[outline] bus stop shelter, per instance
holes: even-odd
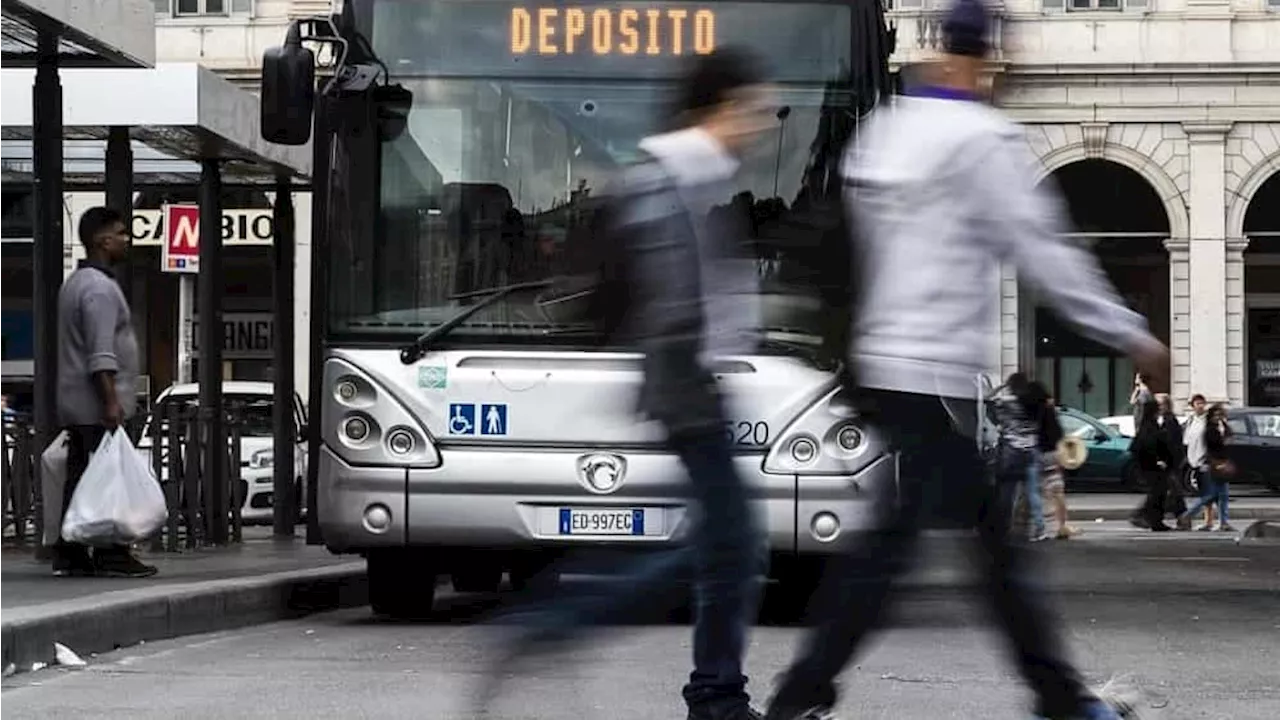
[[[296,182],[310,180],[311,148],[273,145],[261,139],[259,99],[202,66],[186,63],[127,68],[84,65],[59,71],[56,122],[46,117],[40,66],[0,70],[0,116],[4,145],[3,169],[5,182],[32,182],[36,189],[37,225],[34,239],[36,356],[35,396],[37,448],[43,448],[55,431],[56,306],[63,265],[62,193],[68,188],[106,191],[106,204],[130,217],[134,186],[198,182],[200,214],[198,305],[202,359],[199,372],[201,418],[211,448],[225,444],[225,424],[221,413],[222,283],[221,243],[203,241],[221,236],[223,182],[274,188],[274,272],[276,457],[291,457],[294,438],[287,435],[294,388],[292,368],[294,221],[291,195]],[[293,493],[292,467],[276,462],[275,507],[288,506]],[[225,454],[210,452],[203,472],[213,479],[227,474]],[[215,543],[227,540],[227,514],[212,513],[210,536]],[[210,483],[212,508],[226,506],[226,483]],[[75,143],[75,158],[63,157],[63,139]],[[282,526],[283,509],[276,512],[277,530],[291,535],[294,528]],[[7,3],[5,41],[10,38]],[[50,138],[48,125],[56,125],[57,136]],[[149,18],[154,6],[144,1]]]

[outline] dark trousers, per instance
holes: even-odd
[[[871,420],[898,452],[899,491],[896,500],[883,501],[876,526],[844,553],[831,559],[813,601],[815,625],[807,634],[798,658],[784,675],[774,704],[791,709],[836,704],[835,679],[867,636],[881,624],[892,583],[909,569],[918,542],[924,497],[945,492],[979,534],[974,549],[981,556],[987,595],[1010,643],[1020,671],[1039,698],[1041,715],[1070,715],[1077,711],[1089,695],[1064,653],[1055,618],[1037,574],[1038,559],[1024,540],[1010,537],[1011,509],[1007,487],[991,482],[972,433],[975,415],[974,401],[945,401],[925,395],[870,391],[868,407],[876,408]]]
[[[657,602],[679,603],[681,579],[693,569],[696,595],[693,643],[693,671],[682,693],[688,705],[716,718],[748,702],[742,665],[748,627],[757,611],[761,577],[767,569],[766,542],[750,509],[747,488],[733,466],[732,451],[724,434],[718,432],[673,440],[673,448],[689,473],[693,507],[699,514],[690,545],[631,559],[603,589],[556,600],[549,607],[528,616],[532,631],[521,654],[549,641],[575,641],[583,628],[624,620],[635,613],[653,611]]]
[[[1186,511],[1187,507],[1184,489],[1189,485],[1186,479],[1189,471],[1182,467],[1178,467],[1168,473],[1168,489],[1166,505],[1166,510],[1175,516],[1179,516]]]
[[[106,432],[106,427],[99,425],[72,425],[64,428],[68,435],[66,480],[63,493],[61,517],[64,519],[74,493],[88,466],[91,453],[96,451]],[[70,543],[60,538],[55,546],[66,549],[86,547],[77,543]],[[128,549],[125,545],[117,548],[100,548],[98,553],[103,554],[111,552],[117,553]]]
[[[1163,469],[1141,470],[1148,484],[1146,497],[1141,511],[1143,518],[1149,526],[1154,528],[1163,524],[1170,485],[1170,471]]]

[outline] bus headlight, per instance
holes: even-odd
[[[764,471],[773,474],[798,474],[850,476],[857,474],[880,454],[875,437],[859,420],[851,404],[842,397],[840,388],[834,388],[802,413],[782,434],[772,447],[764,463]]]
[[[862,445],[864,436],[861,430],[856,426],[851,423],[843,426],[836,432],[836,441],[842,451],[853,453]]]
[[[790,446],[790,453],[793,460],[800,465],[805,465],[811,462],[817,457],[819,450],[817,443],[810,438],[806,437],[799,437],[791,441]]]
[[[399,428],[394,430],[388,435],[387,442],[390,449],[395,455],[406,455],[413,451],[416,444],[414,437],[407,429]]]
[[[345,436],[353,442],[360,443],[367,439],[370,433],[370,424],[362,417],[357,416],[347,419],[343,424],[343,431]]]
[[[411,391],[357,366],[354,360],[336,357],[326,359],[323,382],[326,389],[322,413],[321,438],[327,447],[349,464],[373,467],[388,467],[437,468],[443,463],[432,435],[426,425],[424,413],[432,412],[406,396]]]

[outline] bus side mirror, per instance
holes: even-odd
[[[297,146],[306,144],[311,137],[315,89],[315,58],[313,52],[302,45],[300,29],[296,23],[290,27],[285,43],[281,46],[270,48],[264,52],[261,76],[261,93],[260,100],[262,137],[272,143]]]

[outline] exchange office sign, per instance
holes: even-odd
[[[246,359],[272,359],[274,331],[273,313],[223,313],[223,360]],[[192,355],[198,357],[200,352],[199,345],[200,334],[198,320],[192,320]]]
[[[223,212],[221,227],[221,238],[224,246],[268,246],[272,245],[274,230],[272,212],[268,210],[227,210]],[[166,236],[163,213],[159,210],[136,210],[130,227],[134,246],[163,246]]]

